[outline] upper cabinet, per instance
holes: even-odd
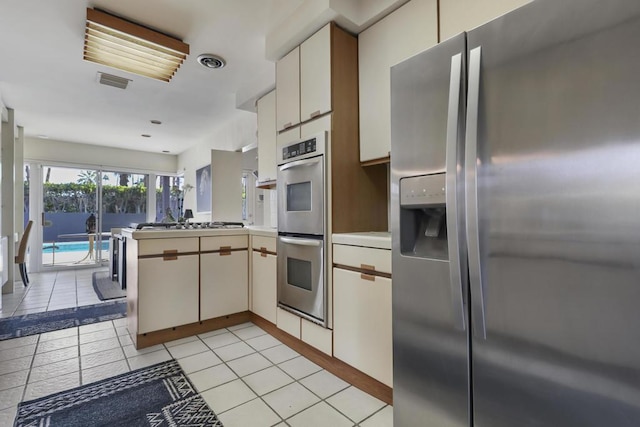
[[[390,135],[390,67],[432,46],[437,43],[437,0],[412,0],[359,34],[359,97],[360,131],[360,161],[365,162],[388,159],[391,144]]]
[[[265,95],[257,101],[258,139],[258,175],[259,183],[263,183],[276,180],[277,171],[276,164],[276,139],[277,135],[276,124],[276,95],[274,90]]]
[[[459,33],[470,30],[521,6],[530,2],[532,0],[440,0],[440,21],[441,41],[445,40]]]
[[[278,131],[297,125],[300,121],[300,47],[296,48],[276,63],[276,109],[277,113],[276,120]]]
[[[341,91],[345,81],[351,81],[350,73],[352,65],[350,61],[343,61],[336,59],[344,57],[345,52],[349,52],[350,46],[357,45],[355,38],[333,24],[329,23],[276,63],[276,115],[277,131],[281,131],[313,119],[321,115],[333,111],[337,91]]]
[[[311,119],[327,112],[331,111],[331,24],[327,24],[320,30],[300,45],[300,118],[302,122]]]

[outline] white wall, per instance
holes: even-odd
[[[206,141],[191,148],[178,155],[178,171],[184,174],[184,183],[193,185],[194,189],[186,193],[183,207],[193,209],[194,215],[194,221],[206,221],[219,220],[219,218],[212,218],[210,214],[198,214],[195,208],[196,204],[195,183],[195,171],[211,162],[211,149],[233,151],[256,142],[257,124],[256,114],[241,110],[236,110],[231,118],[215,131]],[[239,192],[238,197],[242,197]]]
[[[73,143],[49,139],[42,139],[30,137],[25,137],[24,148],[24,155],[25,161],[34,161],[44,163],[58,163],[72,165],[94,166],[98,168],[117,171],[148,172],[175,174],[178,170],[178,156],[169,154],[153,153],[115,148],[94,145]]]

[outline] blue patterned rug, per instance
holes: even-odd
[[[51,427],[123,426],[132,427],[143,426],[162,427],[166,426],[187,427],[222,427],[221,423],[202,397],[197,392],[176,361],[172,360],[116,376],[108,379],[19,404],[14,427],[46,426]]]
[[[57,330],[125,317],[126,315],[126,301],[115,301],[86,306],[23,315],[4,318],[0,319],[0,340],[3,340],[48,332]]]

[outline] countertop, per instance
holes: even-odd
[[[332,244],[338,244],[366,247],[391,250],[391,232],[358,232],[356,233],[337,233],[332,235]]]
[[[130,228],[124,228],[120,231],[123,236],[137,240],[144,239],[175,238],[198,237],[217,236],[240,235],[256,235],[268,237],[277,237],[277,230],[269,227],[255,226],[249,226],[242,228],[233,228],[201,229],[168,229],[155,229],[137,230]]]

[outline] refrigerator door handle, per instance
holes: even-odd
[[[465,313],[463,295],[463,287],[461,262],[460,225],[458,210],[458,197],[457,193],[458,185],[458,141],[460,121],[460,97],[462,81],[462,54],[460,53],[451,57],[451,67],[448,112],[446,144],[446,207],[448,244],[450,279],[450,287],[454,325],[455,329],[465,330]]]
[[[486,339],[486,325],[484,291],[482,276],[480,255],[479,236],[478,201],[477,161],[478,118],[479,106],[481,52],[481,46],[471,50],[469,60],[468,96],[465,143],[465,160],[466,198],[465,202],[466,208],[466,229],[468,253],[469,275],[472,304],[472,309],[473,332],[476,337]]]

